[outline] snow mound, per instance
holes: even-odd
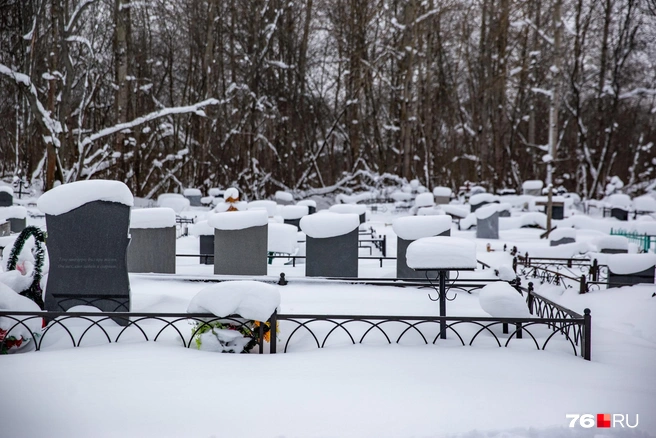
[[[355,214],[360,215],[366,213],[366,206],[358,204],[338,204],[329,207],[329,211],[334,213],[347,214]]]
[[[232,187],[227,189],[223,192],[223,197],[225,201],[232,200],[234,201],[239,200],[239,192],[236,188]]]
[[[431,207],[435,205],[434,198],[433,194],[429,192],[425,193],[421,193],[416,196],[415,201],[415,206],[418,207]]]
[[[309,214],[309,207],[301,205],[288,205],[283,207],[281,210],[281,214],[282,218],[290,220],[299,219]]]
[[[210,313],[218,317],[226,317],[232,315],[239,315],[246,319],[260,321],[267,321],[280,305],[280,294],[276,286],[256,281],[227,281],[204,288],[193,297],[187,309],[187,313]]]
[[[395,234],[402,239],[407,240],[416,240],[420,238],[427,237],[436,236],[451,229],[451,217],[443,215],[441,216],[409,216],[398,218],[393,222],[392,227]]]
[[[247,204],[247,209],[250,210],[262,209],[267,211],[267,216],[271,217],[275,216],[277,211],[277,204],[275,201],[267,200],[255,200],[257,201],[252,201]]]
[[[286,202],[293,202],[294,199],[292,194],[284,191],[276,191],[274,197],[278,200]]]
[[[396,202],[401,202],[410,201],[412,198],[412,194],[400,191],[394,191],[390,196],[390,198],[394,200]]]
[[[489,193],[481,193],[473,195],[472,195],[469,200],[470,205],[478,205],[484,202],[491,203],[498,199],[497,198],[497,197]]]
[[[653,267],[656,263],[656,254],[608,254],[605,258],[605,263],[612,273],[622,275],[640,272]]]
[[[215,198],[222,197],[222,196],[224,192],[222,189],[216,188],[210,188],[208,192],[209,196],[211,196]]]
[[[604,236],[596,239],[595,244],[598,250],[606,249],[617,250],[628,250],[629,246],[629,242],[627,238],[623,236],[615,235],[610,236]]]
[[[4,207],[0,208],[0,223],[5,221],[8,219],[27,219],[27,209],[22,206],[10,206],[8,207]]]
[[[161,194],[157,199],[157,206],[164,208],[169,208],[174,209],[175,213],[179,213],[186,209],[190,206],[190,200],[179,194]]]
[[[606,200],[609,206],[616,208],[630,209],[632,202],[630,196],[623,194],[614,194],[609,196]]]
[[[252,210],[250,211],[244,211],[224,212],[215,214],[209,217],[208,220],[209,225],[220,230],[240,230],[258,226],[268,225],[268,216],[265,210]]]
[[[495,271],[495,275],[500,279],[504,281],[512,281],[516,279],[517,277],[516,273],[513,271],[512,267],[511,267],[507,265],[500,265]]]
[[[538,227],[546,230],[546,216],[544,213],[534,212],[529,212],[516,217],[499,217],[499,229],[504,230],[517,229],[527,227]]]
[[[460,220],[459,225],[461,230],[463,231],[468,230],[473,227],[477,225],[477,218],[475,213],[469,213],[467,216]]]
[[[312,238],[327,238],[339,236],[346,234],[358,228],[360,224],[359,216],[356,214],[351,214],[328,212],[320,214],[316,214],[305,216],[300,220],[300,229]]]
[[[186,188],[188,189],[184,189],[183,194],[185,197],[188,196],[202,196],[201,190],[196,188]]]
[[[40,196],[37,202],[38,209],[43,213],[55,216],[63,214],[94,201],[102,201],[120,203],[132,207],[134,203],[134,199],[128,187],[123,183],[118,181],[102,180],[86,180],[61,185],[54,188]]]
[[[470,212],[469,208],[465,206],[458,206],[448,204],[450,205],[440,205],[441,208],[445,213],[457,218],[465,218]]]
[[[14,192],[13,193],[13,188],[9,186],[4,185],[0,185],[0,192],[4,192],[8,193],[13,196]]]
[[[407,265],[413,269],[475,269],[477,264],[476,253],[476,245],[474,241],[466,239],[441,236],[427,237],[416,240],[409,245],[407,249],[406,258]]]
[[[130,228],[135,229],[166,228],[171,227],[175,227],[176,223],[176,218],[175,211],[170,208],[146,208],[142,209],[135,209],[131,211]]]
[[[522,184],[522,188],[525,190],[540,190],[542,189],[544,185],[543,181],[539,180],[527,180]]]
[[[438,187],[434,187],[433,192],[432,192],[434,196],[445,197],[450,197],[452,193],[452,192],[451,188],[439,186]]]
[[[576,239],[576,230],[573,228],[558,228],[550,233],[549,237],[551,241],[557,241],[566,238]]]
[[[482,288],[479,293],[479,302],[483,310],[490,315],[494,317],[513,317],[520,318],[531,317],[524,297],[514,288],[509,284],[505,282],[495,282],[487,285]]]
[[[421,207],[417,209],[416,215],[419,216],[430,216],[443,215],[443,211],[438,208],[437,208],[433,207]]]
[[[0,310],[36,312],[40,312],[41,310],[38,305],[31,300],[25,297],[20,295],[3,283],[0,283]],[[17,338],[23,337],[25,339],[30,339],[33,333],[41,333],[42,318],[32,318],[28,317],[21,317],[27,320],[23,324],[19,323],[13,319],[8,317],[0,317],[0,328],[4,330],[8,330],[16,325],[8,334]],[[15,318],[20,320],[22,318],[17,316]]]
[[[214,236],[214,227],[210,226],[207,220],[201,221],[194,224],[189,227],[189,233],[194,236]]]
[[[474,214],[475,214],[477,219],[479,220],[483,220],[487,219],[492,216],[499,211],[498,206],[499,205],[493,204],[491,205],[486,205],[482,207],[477,209]]]
[[[644,196],[637,197],[633,199],[633,207],[636,211],[651,212],[656,212],[656,199],[649,195],[642,195]]]

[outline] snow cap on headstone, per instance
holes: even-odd
[[[477,264],[476,251],[476,246],[473,241],[466,239],[441,236],[429,237],[419,239],[410,244],[407,249],[406,256],[407,265],[413,269],[427,269],[431,270],[442,269],[475,269]]]
[[[86,180],[61,185],[52,189],[41,196],[37,202],[37,206],[43,213],[55,216],[69,212],[88,203],[95,201],[102,201],[120,203],[131,207],[135,203],[132,194],[127,186],[123,183],[118,181],[104,180]]]
[[[356,214],[346,214],[329,212],[319,214],[315,214],[302,217],[299,224],[302,231],[306,233],[309,237],[316,238],[327,238],[339,236],[347,234],[358,228],[360,224],[359,216]]]
[[[176,217],[174,209],[164,207],[166,208],[149,208],[135,209],[131,210],[130,229],[145,229],[164,228],[175,227],[176,223]]]
[[[220,230],[239,230],[259,226],[263,226],[268,224],[268,216],[265,210],[253,210],[249,211],[245,211],[223,212],[214,214],[209,217],[208,220],[209,225]]]
[[[235,202],[239,200],[239,191],[235,188],[232,187],[227,189],[224,191],[223,196],[225,202]]]
[[[398,218],[393,221],[392,228],[396,235],[402,239],[407,240],[416,240],[420,238],[427,237],[436,236],[450,229],[452,222],[451,217],[446,215],[436,216],[407,216]]]

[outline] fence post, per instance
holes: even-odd
[[[382,252],[384,257],[386,257],[386,251],[387,247],[386,242],[387,235],[383,235],[382,248]],[[382,266],[382,259],[381,261],[381,268]]]
[[[584,294],[587,292],[586,277],[585,275],[581,275],[580,282],[580,288],[579,292],[580,294]]]
[[[584,328],[583,343],[583,359],[590,361],[591,359],[591,312],[589,308],[584,309],[584,325],[583,330]]]
[[[513,266],[513,270],[516,274],[517,270],[517,256],[514,256],[513,259],[512,268]]]
[[[276,354],[277,350],[277,310],[269,317],[270,329],[270,354]]]
[[[594,282],[598,281],[598,272],[599,268],[597,259],[595,258],[593,261],[593,263],[591,269],[591,277]]]
[[[529,281],[528,288],[528,306],[529,312],[532,316],[534,312],[534,304],[533,287],[533,283]]]

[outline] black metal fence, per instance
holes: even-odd
[[[313,348],[322,348],[329,345],[362,343],[435,344],[453,343],[465,346],[482,345],[505,347],[518,344],[544,350],[548,347],[564,348],[587,360],[591,360],[591,316],[587,308],[584,316],[558,305],[534,292],[530,282],[529,287],[522,292],[526,294],[528,310],[533,317],[522,318],[392,315],[343,315],[273,314],[268,322],[270,339],[269,353],[277,353],[279,341],[283,352]],[[163,341],[190,348],[201,330],[215,322],[229,323],[238,329],[248,323],[238,316],[218,317],[208,314],[107,312],[22,312],[5,310],[0,312],[6,327],[0,340],[0,347],[5,347],[14,333],[30,333],[24,341],[34,349],[75,347],[108,343],[148,341]],[[265,352],[264,324],[259,324],[256,335],[258,352]],[[49,321],[43,329],[33,334],[30,321]],[[7,327],[6,321],[14,322]]]

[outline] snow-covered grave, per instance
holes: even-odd
[[[549,234],[550,246],[557,246],[576,242],[576,229],[572,228],[563,227],[556,229]]]
[[[358,214],[326,212],[305,216],[300,220],[300,228],[306,235],[306,255],[305,275],[311,277],[358,277],[358,228],[361,222]]]
[[[101,180],[89,180],[65,184],[52,189],[38,199],[37,206],[45,215],[48,234],[47,243],[50,265],[45,298],[46,309],[50,311],[63,311],[78,305],[92,305],[104,311],[130,311],[130,286],[126,260],[129,241],[130,208],[133,204],[133,197],[127,186],[121,182]]]
[[[451,236],[451,217],[446,214],[441,216],[406,216],[395,219],[392,225],[393,230],[397,237],[397,243],[396,278],[425,278],[425,273],[416,271],[408,266],[406,260],[407,249],[410,244],[420,238],[438,236]]]
[[[628,253],[629,251],[629,242],[627,238],[623,236],[615,235],[609,236],[603,236],[596,239],[594,243],[598,252],[607,254]]]
[[[228,281],[204,288],[192,298],[187,309],[189,314],[213,314],[212,318],[201,318],[196,321],[192,330],[192,336],[195,346],[200,350],[228,353],[235,353],[250,352],[252,348],[259,344],[262,350],[264,339],[270,339],[270,327],[265,324],[280,305],[281,298],[277,287],[265,283],[254,281]],[[262,330],[262,336],[258,333],[261,326]]]
[[[296,226],[288,224],[272,223],[268,223],[268,243],[267,248],[269,253],[288,255],[295,255],[299,245],[297,240],[298,230]]]
[[[329,207],[329,211],[333,213],[344,214],[355,214],[359,216],[359,220],[360,224],[366,223],[366,215],[367,209],[365,205],[359,204],[337,204]]]
[[[274,217],[277,213],[278,206],[275,201],[267,200],[255,200],[257,201],[252,201],[247,204],[247,210],[265,210],[269,218]]]
[[[285,224],[294,225],[298,230],[301,218],[309,214],[309,206],[303,205],[285,205],[280,209],[280,214],[283,219]]]
[[[200,253],[200,258],[199,260],[201,264],[210,265],[214,265],[215,237],[215,232],[213,227],[208,222],[208,220],[203,220],[192,225],[189,229],[191,235],[198,238],[198,246]]]
[[[166,208],[170,208],[174,210],[176,214],[180,214],[183,211],[187,210],[190,206],[190,201],[181,194],[176,194],[171,193],[159,195],[157,199],[157,203],[158,207]]]
[[[201,200],[202,196],[201,190],[196,188],[187,188],[183,190],[183,196],[190,201],[190,206],[194,207],[198,207],[202,206]]]
[[[285,191],[276,191],[274,195],[274,197],[277,203],[281,205],[290,205],[294,204],[294,198],[293,194],[290,193]]]
[[[476,237],[479,239],[499,239],[499,211],[498,204],[490,204],[476,209],[475,213],[476,217]]]
[[[628,221],[629,212],[632,205],[632,201],[629,195],[623,194],[614,194],[609,196],[606,200],[607,207],[610,211],[610,216],[617,219],[621,221]]]
[[[317,209],[317,204],[315,200],[307,199],[309,200],[302,200],[297,202],[296,205],[301,206],[307,206],[308,208],[308,214],[312,214],[316,213]]]
[[[491,203],[498,202],[498,197],[492,194],[488,193],[481,193],[473,195],[469,198],[469,203],[471,207],[471,212],[473,213],[479,208]]]
[[[640,215],[656,213],[656,198],[649,194],[637,197],[632,200],[632,206],[637,215]]]
[[[539,180],[528,180],[523,182],[522,187],[522,195],[539,196],[542,194],[542,189],[544,185],[543,181]]]
[[[263,210],[254,210],[250,211],[230,211],[214,214],[208,219],[208,224],[215,229],[214,262],[214,274],[231,275],[267,275],[268,214]]]
[[[138,273],[165,273],[174,274],[176,269],[176,218],[175,211],[170,208],[145,208],[132,210],[130,220],[130,243],[128,248],[127,261],[128,271]]]
[[[9,186],[4,185],[0,185],[0,208],[5,207],[9,207],[13,205],[13,189]]]
[[[427,207],[432,208],[435,204],[435,200],[433,195],[431,192],[419,193],[415,198],[414,205],[415,211],[421,208]]]
[[[442,204],[447,204],[451,201],[452,192],[451,188],[447,187],[438,186],[434,187],[432,192],[433,194],[435,203],[439,205]]]
[[[552,219],[560,220],[564,219],[565,215],[565,208],[568,201],[566,198],[559,196],[552,196],[551,202],[552,214]],[[547,213],[549,201],[547,196],[541,196],[533,198],[534,205],[537,207],[542,207],[542,210],[546,215]]]
[[[655,280],[655,276],[656,254],[651,253],[643,254],[598,254],[596,257],[599,264],[608,266],[608,288],[644,283],[654,284]]]
[[[0,223],[8,222],[10,226],[10,231],[14,233],[19,233],[26,227],[27,211],[26,207],[20,206],[10,206],[6,207],[0,207]]]

